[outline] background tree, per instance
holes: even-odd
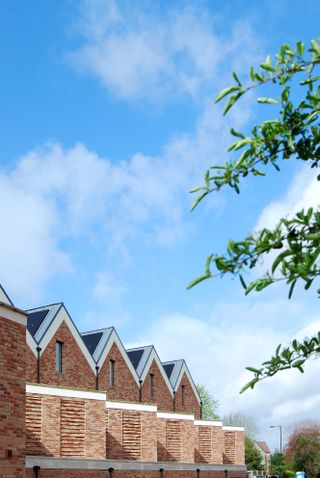
[[[205,184],[190,191],[198,194],[191,209],[193,209],[209,194],[226,186],[231,187],[236,193],[240,193],[240,182],[249,176],[264,176],[271,167],[278,172],[282,160],[303,161],[306,167],[314,168],[318,181],[320,174],[315,171],[320,164],[320,129],[319,125],[320,105],[320,45],[316,40],[312,40],[307,51],[303,42],[298,42],[294,50],[287,44],[282,45],[274,63],[269,55],[257,71],[252,67],[250,71],[251,82],[244,86],[237,75],[233,73],[235,84],[222,90],[218,96],[216,102],[228,97],[222,114],[226,114],[241,97],[253,89],[269,84],[278,98],[261,97],[256,100],[272,109],[272,118],[277,111],[277,118],[267,120],[254,126],[249,137],[231,128],[231,133],[236,139],[228,149],[234,157],[221,166],[213,166],[205,173]],[[274,229],[265,228],[237,241],[229,240],[226,255],[212,253],[206,260],[205,273],[189,284],[189,288],[204,280],[229,274],[238,276],[246,294],[252,291],[259,291],[279,281],[286,282],[289,289],[288,293],[290,298],[297,283],[302,283],[307,291],[314,282],[318,282],[320,274],[320,211],[311,208],[306,211],[302,209],[290,218],[281,218]],[[247,367],[255,376],[241,391],[249,387],[253,388],[257,382],[273,375],[279,371],[293,367],[302,372],[305,360],[320,353],[320,332],[318,334],[301,342],[295,340],[287,347],[278,346],[273,357],[265,362],[259,368]],[[271,267],[260,277],[247,284],[243,276],[260,263],[271,252],[273,259]]]
[[[284,454],[278,451],[275,451],[271,456],[269,473],[272,475],[279,475],[284,476],[286,473],[286,468],[284,460]]]
[[[255,444],[254,440],[250,439],[247,435],[245,438],[245,463],[247,467],[247,470],[263,470],[264,467],[262,461],[262,456],[260,452],[258,450]]]
[[[218,409],[219,403],[204,385],[198,385],[200,384],[196,385],[196,386],[198,393],[199,393],[202,404],[202,418],[205,420],[220,420],[220,418],[217,411]]]
[[[317,477],[320,472],[320,428],[318,424],[314,423],[315,424],[304,425],[295,429],[290,436],[285,451],[285,460],[288,465],[294,472],[299,470],[307,472],[308,478]]]
[[[233,412],[223,417],[223,424],[231,426],[241,426],[245,428],[245,434],[249,439],[254,440],[258,432],[258,427],[255,418],[249,415],[239,412]]]

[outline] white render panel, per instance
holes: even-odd
[[[183,420],[190,420],[194,421],[194,415],[193,415],[174,413],[158,412],[157,415],[158,418],[168,419]]]
[[[71,389],[55,387],[51,387],[39,385],[27,384],[26,387],[26,392],[30,393],[53,396],[57,396],[73,398],[91,399],[92,400],[106,401],[106,393],[90,391]]]
[[[158,406],[145,404],[131,403],[107,401],[106,404],[106,408],[109,409],[118,409],[125,410],[140,411],[153,412],[157,412],[157,407]]]

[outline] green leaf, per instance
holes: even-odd
[[[260,374],[261,372],[262,371],[253,367],[246,367],[246,369],[256,374]]]
[[[283,260],[286,257],[292,254],[292,251],[290,250],[286,250],[284,251],[278,255],[272,265],[271,271],[273,275],[275,271],[278,266]]]
[[[271,73],[276,72],[276,69],[269,64],[265,63],[264,63],[260,65],[262,69],[263,69]]]
[[[238,93],[238,94],[231,96],[225,106],[223,111],[223,115],[227,115],[226,114],[236,101],[241,97],[243,93],[241,92]]]
[[[241,138],[245,138],[245,136],[241,133],[234,130],[234,128],[231,128],[230,132],[233,136]]]
[[[197,278],[192,281],[187,285],[187,289],[190,289],[201,282],[208,279],[212,277],[211,273],[207,273]]]
[[[231,86],[226,88],[221,91],[215,100],[215,103],[217,103],[226,96],[231,93],[239,90],[239,87],[237,86]]]
[[[246,283],[245,282],[242,276],[243,275],[239,275],[240,281],[244,289],[247,289]]]
[[[278,105],[279,103],[279,101],[275,99],[271,98],[260,97],[262,98],[258,98],[257,101],[259,103],[269,104]]]
[[[206,191],[196,198],[196,199],[193,203],[191,207],[191,211],[193,211],[199,203],[209,192],[207,189]]]
[[[236,73],[234,72],[232,72],[232,75],[237,83],[238,83],[239,86],[241,86],[241,83]]]
[[[298,43],[297,41],[297,49],[300,56],[303,56],[304,52],[304,50],[305,46],[303,42],[299,41]]]
[[[316,40],[311,40],[312,51],[313,51],[318,54],[320,55],[320,46],[317,42]]]
[[[212,255],[209,255],[206,261],[205,267],[206,273],[207,274],[211,274],[210,269],[210,265],[212,261],[212,259],[214,255],[215,254],[210,254]]]
[[[292,295],[296,282],[296,280],[294,280],[291,284],[289,291],[288,298],[291,299]]]

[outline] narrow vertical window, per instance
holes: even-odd
[[[150,374],[149,377],[149,398],[151,399],[153,398],[154,390],[154,374]]]
[[[63,343],[59,341],[57,341],[56,344],[56,372],[61,373],[62,373],[62,349]]]
[[[110,360],[109,365],[109,385],[110,387],[114,387],[115,371],[115,362],[114,360]]]
[[[181,387],[182,393],[182,406],[185,406],[185,385],[182,385],[182,389]]]

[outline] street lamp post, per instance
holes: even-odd
[[[280,444],[280,453],[282,453],[282,426],[280,425],[273,425],[269,427],[272,428],[279,428],[279,432]]]

